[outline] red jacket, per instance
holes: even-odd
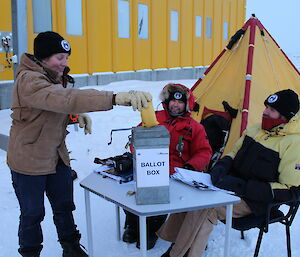
[[[186,113],[184,116],[174,117],[170,116],[166,109],[161,111],[157,111],[156,114],[157,119],[160,125],[164,125],[170,133],[170,145],[169,150],[170,164],[170,174],[174,174],[174,167],[183,167],[187,164],[191,165],[195,170],[200,171],[206,168],[209,164],[212,152],[204,127],[194,119],[190,117],[190,113]],[[182,136],[182,148],[180,151],[180,138]]]

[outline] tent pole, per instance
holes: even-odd
[[[242,117],[240,134],[241,136],[243,132],[246,128],[248,123],[248,115],[250,99],[251,81],[253,65],[254,48],[255,44],[255,38],[257,19],[255,18],[251,18],[250,20],[251,22],[249,23],[250,29],[250,36],[249,41],[248,56],[246,72],[246,77],[244,95],[243,105],[242,112]]]

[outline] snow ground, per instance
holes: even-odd
[[[75,131],[73,124],[69,129],[70,133],[67,137],[67,144],[73,158],[72,167],[77,171],[79,176],[74,185],[74,196],[77,209],[74,213],[75,220],[82,235],[82,244],[87,246],[87,239],[85,217],[84,190],[79,186],[79,182],[92,172],[94,157],[104,158],[125,152],[124,147],[128,139],[129,131],[117,132],[113,133],[113,141],[111,145],[106,145],[110,140],[110,129],[127,128],[137,125],[141,120],[139,112],[133,112],[130,107],[115,107],[112,111],[90,113],[93,123],[93,135],[84,135],[83,130]],[[116,240],[115,225],[115,212],[114,205],[91,193],[92,219],[95,256],[116,257],[124,256],[137,257],[141,254],[134,244],[128,244]],[[17,235],[19,210],[18,203],[11,184],[10,172],[6,162],[6,151],[0,151],[0,257],[17,257],[18,242]],[[285,227],[279,224],[270,225],[270,232],[264,235],[260,252],[260,257],[267,257],[271,256],[282,257],[286,256]],[[137,81],[124,81],[112,83],[106,86],[94,87],[100,90],[112,90],[116,92],[132,90],[142,90],[151,92],[154,98],[154,109],[160,108],[158,96],[161,89],[168,81],[153,82]],[[52,221],[51,207],[46,199],[46,215],[42,224],[44,235],[44,247],[41,257],[56,257],[61,256],[61,249],[57,239],[55,228]],[[246,240],[241,240],[239,231],[232,231],[230,257],[248,257],[253,255],[258,233],[257,228],[246,232]],[[223,245],[225,232],[223,223],[217,225],[211,235],[205,257],[216,257],[223,256]],[[300,224],[300,214],[298,213],[291,229],[292,249],[293,256],[300,256],[299,232]],[[8,135],[11,121],[10,116],[11,110],[0,110],[0,117],[1,124],[0,133]],[[159,257],[169,247],[169,243],[159,239],[154,249],[148,251],[148,257]],[[178,80],[175,82],[184,84],[190,87],[194,84],[196,80]],[[124,216],[122,212],[121,217],[124,223]],[[300,68],[300,62],[295,65]]]

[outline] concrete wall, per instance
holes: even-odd
[[[6,109],[10,108],[11,104],[12,96],[12,92],[13,82],[15,82],[11,80],[9,81],[0,81],[0,109]]]
[[[146,70],[122,72],[116,72],[96,73],[92,75],[84,74],[72,75],[75,80],[75,86],[76,88],[93,85],[106,85],[112,82],[128,80],[158,81],[168,80],[189,79],[196,79],[201,78],[207,67],[187,67],[185,68],[172,68],[168,69]],[[0,81],[0,109],[6,109],[10,108],[12,96],[13,81]]]
[[[0,135],[0,149],[5,150],[3,151],[7,151],[8,139],[9,137],[5,135],[1,134]]]

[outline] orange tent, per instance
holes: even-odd
[[[232,146],[248,126],[261,121],[261,116],[264,109],[264,101],[268,95],[280,90],[290,88],[299,94],[300,90],[300,73],[291,62],[272,37],[257,18],[253,15],[231,39],[228,45],[219,55],[205,72],[203,77],[198,80],[192,88],[196,100],[200,105],[200,111],[197,113],[193,113],[193,117],[199,121],[203,118],[203,110],[207,109],[224,112],[222,101],[228,102],[230,106],[238,110],[237,117],[232,122],[228,140],[226,145],[225,152],[229,152]]]

